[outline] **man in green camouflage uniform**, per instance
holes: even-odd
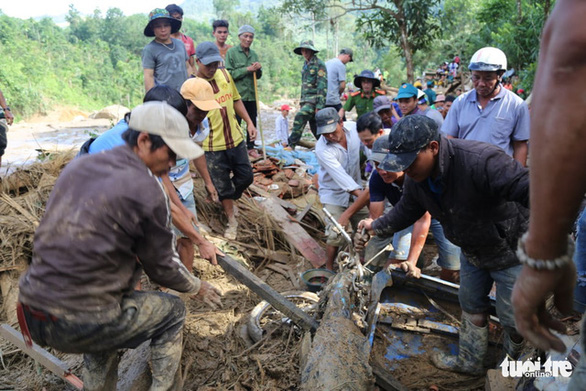
[[[302,41],[300,45],[294,49],[295,53],[304,57],[305,61],[302,72],[301,107],[300,111],[295,115],[292,132],[288,140],[288,145],[293,148],[299,142],[303,131],[308,121],[312,132],[317,139],[316,130],[315,115],[318,111],[325,107],[325,103],[327,91],[327,73],[325,63],[316,56],[318,52],[313,45],[312,40]]]

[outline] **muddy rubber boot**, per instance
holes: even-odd
[[[478,327],[471,322],[464,313],[462,316],[462,324],[460,329],[459,344],[459,352],[457,356],[452,355],[442,352],[434,353],[431,358],[433,363],[437,368],[445,370],[459,372],[471,375],[481,375],[485,373],[483,362],[488,350],[488,326]]]
[[[512,340],[508,332],[504,333],[503,345],[504,353],[508,356],[509,360],[514,360],[512,361],[518,360],[522,353],[525,346],[525,342],[524,338],[521,342],[517,343]]]
[[[84,354],[84,365],[82,378],[84,383],[84,390],[93,391],[102,391],[115,390],[116,388],[118,377],[118,372],[119,356],[117,350],[107,352],[91,354]]]
[[[157,345],[151,345],[151,361],[152,383],[149,391],[181,391],[183,387],[179,370],[180,362],[182,354],[182,331],[180,330],[172,341]]]

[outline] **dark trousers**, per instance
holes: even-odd
[[[153,381],[152,389],[170,389],[175,383],[181,357],[182,341],[182,332],[185,316],[185,305],[179,297],[163,293],[135,291],[121,299],[121,314],[116,318],[106,323],[79,323],[53,317],[38,310],[25,309],[24,314],[33,340],[42,346],[50,346],[67,353],[84,353],[84,378],[84,390],[115,390],[117,381],[118,349],[133,348],[150,339],[151,358]]]
[[[256,101],[242,101],[251,120],[255,127],[257,127],[257,108]],[[254,142],[253,140],[251,143],[249,134],[247,131],[247,139],[246,143],[247,149],[251,149],[255,147]],[[237,115],[236,114],[236,118],[239,124],[240,126],[243,119]]]
[[[220,201],[227,199],[237,200],[253,181],[253,174],[245,143],[241,142],[237,147],[222,151],[206,151],[205,154],[207,166],[213,183],[218,193]]]

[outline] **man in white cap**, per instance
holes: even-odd
[[[221,304],[218,290],[208,283],[193,276],[179,260],[170,223],[169,201],[156,176],[166,173],[174,165],[177,154],[191,160],[204,153],[188,136],[188,123],[183,115],[165,102],[148,102],[132,110],[128,129],[123,136],[126,144],[105,152],[76,159],[63,170],[49,198],[44,216],[35,233],[35,252],[30,266],[20,281],[19,314],[21,329],[26,340],[33,340],[42,346],[50,346],[63,352],[84,354],[84,390],[115,390],[117,381],[118,349],[133,348],[150,339],[152,368],[152,390],[166,390],[181,386],[178,371],[182,347],[182,331],[185,315],[185,305],[179,297],[161,292],[134,291],[143,269],[153,281],[169,288],[192,295],[215,307]]]
[[[242,25],[237,33],[241,44],[228,49],[225,59],[225,66],[234,80],[242,101],[251,120],[256,128],[257,123],[257,100],[254,81],[254,74],[258,80],[262,77],[262,68],[257,53],[251,49],[255,33],[255,29],[249,25]],[[247,148],[251,151],[254,147],[254,141],[250,139],[249,133],[247,133]],[[237,115],[237,119],[240,125],[243,119]]]

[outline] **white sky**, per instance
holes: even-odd
[[[43,16],[55,16],[67,14],[69,10],[69,5],[72,4],[83,14],[91,14],[98,7],[104,14],[110,8],[116,7],[121,9],[126,16],[138,13],[142,13],[146,14],[156,7],[163,7],[172,2],[179,4],[183,1],[159,0],[19,0],[0,0],[0,9],[5,14],[9,16],[25,19]]]

